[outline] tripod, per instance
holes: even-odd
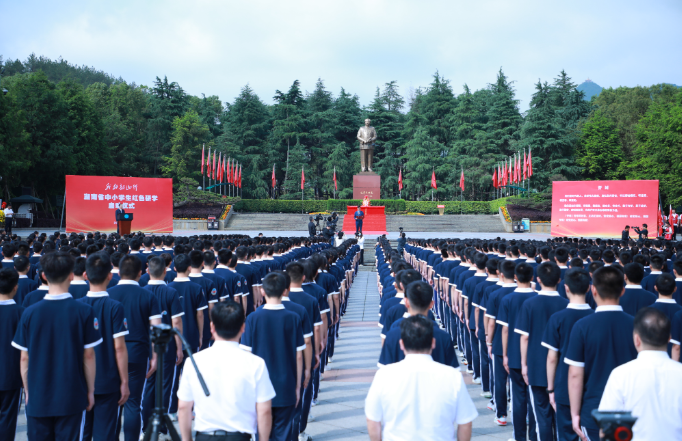
[[[209,397],[210,393],[198,368],[192,354],[188,344],[180,332],[168,325],[162,324],[157,326],[152,326],[150,330],[151,339],[154,344],[154,350],[157,355],[157,364],[155,394],[155,407],[149,421],[148,428],[144,435],[143,441],[158,441],[162,425],[166,426],[168,433],[173,441],[182,441],[164,407],[163,398],[164,359],[168,344],[175,334],[179,336],[193,365],[205,395]]]

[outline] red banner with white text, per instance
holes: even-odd
[[[654,237],[656,229],[659,185],[659,180],[631,180],[627,181],[553,181],[551,232],[552,236],[619,237],[627,224],[631,227],[630,234],[634,239],[638,237],[632,227],[648,224],[649,236]]]
[[[131,231],[162,233],[173,233],[173,206],[172,179],[92,176],[78,176],[68,175],[66,179],[66,232],[116,232],[115,213],[118,203],[124,211],[135,214],[131,226]]]

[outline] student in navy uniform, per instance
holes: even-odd
[[[0,439],[11,441],[15,438],[22,386],[22,381],[20,369],[20,362],[21,352],[12,347],[11,343],[19,325],[24,308],[14,300],[18,291],[19,274],[13,269],[4,268],[0,270],[0,360],[3,360],[0,364]]]
[[[674,299],[674,297],[677,293],[677,289],[674,276],[668,273],[665,273],[658,276],[655,287],[655,289],[659,297],[651,306],[652,307],[664,313],[672,323],[675,315],[682,310],[682,307]],[[672,355],[673,342],[671,341],[668,345],[668,355]]]
[[[260,357],[265,361],[276,395],[272,402],[272,413],[273,421],[270,441],[288,441],[292,435],[294,410],[300,398],[300,389],[303,372],[303,353],[305,346],[301,321],[297,314],[286,310],[281,300],[286,288],[286,277],[280,273],[270,273],[263,281],[266,304],[247,317],[245,328],[240,345],[244,349]]]
[[[204,324],[204,312],[208,307],[207,300],[203,294],[201,286],[191,282],[189,275],[191,269],[189,256],[185,254],[178,254],[175,258],[175,268],[177,271],[177,276],[173,282],[168,285],[168,287],[177,291],[184,315],[182,315],[183,335],[187,341],[191,349],[192,353],[198,352],[201,348],[203,336],[202,332]],[[180,376],[186,359],[183,359],[182,364],[175,371],[175,377],[171,394],[171,400],[169,413],[173,416],[177,411],[178,401],[176,393],[179,385]]]
[[[137,281],[141,276],[142,265],[140,259],[134,256],[124,256],[119,263],[120,275],[121,279],[117,285],[107,290],[111,298],[119,302],[123,305],[129,333],[126,337],[126,344],[128,351],[128,368],[130,396],[119,416],[119,422],[118,433],[121,429],[120,416],[124,418],[123,429],[126,441],[137,441],[141,431],[141,400],[146,380],[156,369],[156,354],[151,355],[151,343],[148,326],[161,324],[161,309],[157,298],[149,291],[139,286]]]
[[[405,355],[400,346],[400,323],[406,318],[410,316],[421,315],[427,318],[427,313],[433,306],[433,290],[426,282],[419,281],[409,284],[407,290],[406,307],[408,312],[402,317],[394,322],[391,328],[387,334],[381,352],[378,364],[379,367],[398,362],[404,359]],[[432,356],[434,361],[456,368],[460,367],[454,350],[454,346],[449,334],[439,328],[438,324],[432,321],[433,327],[433,336],[435,340],[435,348],[433,348]]]
[[[3,268],[10,268],[10,269],[14,268],[14,258],[16,254],[16,247],[11,243],[7,243],[2,246],[2,252],[3,258],[1,262],[0,262]]]
[[[599,440],[599,428],[590,413],[597,408],[610,373],[615,368],[636,358],[637,354],[633,341],[633,317],[623,312],[622,307],[617,303],[624,291],[622,274],[617,268],[603,267],[594,272],[591,291],[597,306],[596,313],[580,320],[574,326],[570,335],[568,349],[563,361],[569,365],[568,388],[573,429],[579,436],[594,440]]]
[[[319,366],[320,358],[319,343],[322,339],[323,329],[318,300],[304,291],[302,287],[305,278],[303,265],[299,262],[292,262],[287,265],[285,274],[288,279],[288,297],[284,298],[304,308],[308,320],[312,326],[310,340],[306,342],[306,349],[304,353],[304,377],[301,390],[301,398],[295,412],[294,423],[294,433],[296,437],[303,434],[302,438],[307,440],[308,436],[305,432],[313,396],[313,389],[311,379],[313,370]],[[288,301],[283,301],[284,306],[288,308]],[[304,325],[304,338],[307,333]]]
[[[396,295],[387,299],[382,298],[379,323],[379,327],[384,328],[386,320],[388,316],[388,311],[394,306],[400,304],[404,304],[406,286],[413,282],[422,280],[421,274],[417,271],[411,268],[406,264],[400,266],[406,269],[399,270],[395,275]]]
[[[673,267],[673,274],[675,277],[675,283],[677,287],[677,291],[675,293],[673,297],[678,304],[682,305],[682,254],[679,259],[674,262]]]
[[[508,260],[501,260],[500,268],[498,271],[498,275],[502,284],[499,288],[491,292],[486,303],[486,307],[485,318],[487,331],[486,336],[486,344],[488,348],[488,354],[492,361],[493,371],[493,378],[491,382],[493,389],[494,404],[496,415],[495,424],[502,426],[507,426],[507,389],[508,373],[506,369],[503,357],[502,336],[502,325],[497,323],[496,320],[502,299],[516,289],[516,283],[514,282],[515,262]]]
[[[480,381],[482,389],[481,396],[488,398],[492,398],[492,371],[491,362],[486,345],[485,312],[485,304],[489,293],[488,289],[501,286],[498,276],[498,270],[499,260],[494,258],[489,258],[486,264],[486,272],[488,276],[485,280],[476,286],[472,299],[472,306],[474,309],[474,325],[479,347],[479,351],[481,375]]]
[[[108,285],[107,289],[111,288],[117,285],[121,278],[119,272],[119,263],[124,256],[123,254],[117,251],[110,255],[113,268],[111,272],[112,272],[112,278]]]
[[[578,441],[579,439],[572,427],[570,404],[568,392],[568,372],[569,366],[561,360],[567,354],[570,333],[577,321],[594,313],[585,300],[585,295],[590,289],[590,274],[585,270],[577,268],[568,271],[564,278],[566,293],[570,302],[564,310],[558,312],[551,316],[546,326],[542,340],[542,346],[548,349],[546,366],[547,372],[547,393],[555,411],[556,423],[559,441]]]
[[[23,299],[31,292],[37,289],[40,285],[40,283],[28,277],[28,273],[30,272],[30,263],[28,258],[24,256],[19,256],[15,261],[15,268],[18,273],[19,280],[18,281],[18,288],[13,300],[20,305],[23,303]]]
[[[623,308],[624,312],[634,317],[640,309],[650,306],[656,301],[656,296],[652,293],[643,289],[641,283],[644,276],[644,269],[639,263],[627,263],[624,268],[624,278],[626,283],[624,295],[620,298],[619,303]]]
[[[476,308],[470,303],[472,303],[476,287],[487,279],[486,267],[488,256],[483,253],[476,253],[473,258],[473,265],[476,269],[474,276],[467,279],[463,286],[462,292],[463,304],[463,316],[467,326],[465,334],[465,338],[471,354],[471,363],[468,370],[473,370],[474,382],[481,382],[481,369],[479,347],[479,342],[476,333],[476,322],[475,318]]]
[[[554,428],[555,415],[547,391],[547,348],[542,345],[542,338],[547,324],[552,315],[565,309],[569,301],[561,297],[556,289],[561,277],[561,272],[557,265],[550,263],[544,263],[537,268],[537,275],[541,289],[538,294],[523,303],[516,323],[515,332],[521,335],[520,344],[522,374],[526,383],[529,387],[529,399],[537,425],[537,435],[539,441],[552,440],[556,432]],[[572,271],[585,271],[581,268],[569,269],[564,275],[564,279]]]
[[[533,275],[533,268],[524,263],[518,263],[515,269],[515,276],[517,283],[517,288],[511,293],[502,299],[497,316],[496,322],[501,325],[501,340],[504,366],[509,374],[511,396],[512,402],[512,413],[514,432],[514,438],[518,441],[525,441],[530,434],[530,439],[535,440],[537,435],[535,419],[529,398],[529,392],[522,373],[520,345],[520,334],[515,332],[517,322],[523,303],[537,295],[530,286]]]
[[[655,254],[650,257],[650,266],[651,270],[650,274],[643,278],[642,283],[641,283],[644,290],[652,293],[656,292],[654,288],[656,280],[659,275],[663,273],[663,268],[665,264],[665,256],[660,254]]]
[[[200,349],[204,349],[210,346],[211,337],[209,313],[214,304],[218,302],[218,289],[211,280],[202,274],[203,264],[203,255],[201,251],[193,250],[188,253],[191,264],[191,269],[189,275],[190,281],[200,286],[208,304],[208,309],[204,310],[204,324],[202,332],[202,344]]]
[[[242,304],[246,312],[247,316],[252,313],[255,309],[256,304],[259,300],[254,296],[259,295],[261,282],[256,272],[252,269],[248,259],[248,251],[246,247],[240,246],[234,252],[232,259],[238,261],[234,269],[245,278],[247,282],[248,296],[242,296]]]
[[[41,257],[41,267],[50,286],[49,291],[43,300],[23,312],[12,346],[21,351],[21,369],[26,398],[27,432],[29,440],[76,440],[80,438],[86,410],[92,410],[94,403],[96,363],[94,347],[102,343],[102,339],[97,318],[91,306],[74,300],[68,292],[74,264],[73,256],[62,252],[54,252]],[[59,354],[55,356],[55,348],[59,348]]]
[[[102,344],[95,347],[96,360],[95,395],[95,405],[86,415],[83,431],[83,439],[87,441],[115,439],[119,407],[124,405],[129,396],[128,377],[128,355],[124,337],[128,334],[123,305],[109,297],[106,288],[111,278],[111,265],[109,257],[104,251],[89,256],[85,268],[92,289],[79,301],[89,305],[93,308],[103,340]]]
[[[74,272],[74,279],[71,283],[69,288],[69,292],[73,298],[77,300],[86,296],[86,295],[90,289],[88,282],[86,281],[84,277],[86,266],[86,258],[82,257],[78,257],[75,259]]]
[[[225,301],[231,298],[228,289],[226,280],[215,272],[216,262],[215,254],[211,251],[204,251],[203,256],[204,262],[201,274],[213,282],[217,290],[217,296],[219,301]]]
[[[29,293],[23,298],[22,305],[25,308],[27,308],[42,300],[47,293],[49,289],[47,281],[44,276],[42,268],[38,270],[38,272],[36,276],[41,283],[39,287],[35,290]]]
[[[165,260],[158,256],[153,256],[147,260],[148,269],[151,279],[145,288],[154,294],[158,300],[162,311],[162,323],[177,329],[181,334],[183,331],[183,320],[184,312],[180,302],[179,294],[176,290],[167,286],[164,280],[166,269]],[[178,369],[182,364],[184,358],[182,341],[176,336],[169,342],[167,352],[164,358],[163,403],[163,408],[170,412],[171,393],[174,387]],[[155,405],[156,371],[148,379],[142,402],[142,413],[143,431],[146,431],[148,421]],[[166,431],[165,427],[161,430]]]
[[[237,273],[234,269],[229,267],[233,254],[230,250],[222,249],[218,252],[218,264],[214,270],[216,275],[223,278],[226,282],[228,294],[230,299],[241,304],[242,302],[241,298],[244,293],[248,293],[248,289],[246,287],[246,281],[241,274]]]

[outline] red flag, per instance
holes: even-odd
[[[333,178],[335,190],[338,190],[337,183],[337,179],[335,170],[335,166],[334,169],[334,171]]]
[[[525,181],[528,177],[527,172],[527,158],[526,153],[524,148],[524,152],[523,169],[523,178]]]
[[[218,168],[218,175],[217,179],[219,183],[222,183],[223,175],[223,171],[222,173],[223,167],[222,160],[223,162],[222,156],[222,152],[219,153]]]
[[[492,180],[493,186],[494,188],[498,188],[497,179],[497,171],[496,168],[492,176]]]
[[[204,172],[204,167],[205,149],[205,145],[202,145],[202,151],[201,168],[201,173],[203,176]]]
[[[522,179],[521,161],[521,157],[519,153],[518,155],[517,160],[517,183],[520,183]]]
[[[213,155],[213,162],[211,172],[211,178],[214,179],[215,179],[216,158],[215,152],[214,150]]]
[[[242,189],[242,167],[240,164],[239,169],[238,186],[238,188]]]
[[[275,164],[273,164],[272,179],[272,188],[274,189],[276,185],[275,168]]]
[[[532,160],[532,154],[530,149],[529,147],[528,158],[528,177],[530,177],[533,175]]]
[[[459,186],[463,192],[465,189],[465,183],[463,169],[462,170],[460,179],[460,183]]]
[[[235,167],[236,160],[232,160],[232,163],[228,172],[230,177],[230,183],[232,184],[236,184]]]
[[[207,155],[206,166],[206,176],[210,178],[210,163],[211,151],[211,147],[209,147],[208,156]]]
[[[402,171],[400,168],[399,173],[398,183],[399,191],[402,191],[403,185]]]
[[[513,181],[514,183],[518,183],[518,170],[517,159],[516,155],[514,155],[513,160]]]
[[[437,189],[437,184],[436,180],[435,169],[432,171],[431,186],[433,189]]]
[[[302,167],[301,184],[301,190],[304,190],[305,178],[304,172],[304,168]]]
[[[511,156],[510,158],[509,165],[507,171],[507,182],[508,184],[512,184],[513,183],[512,174],[512,167]]]

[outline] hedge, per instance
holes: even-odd
[[[462,202],[456,201],[444,201],[440,202],[422,201],[407,201],[406,206],[407,212],[413,213],[434,214],[438,214],[438,205],[445,205],[445,214],[491,214],[491,206],[489,201],[466,201]]]
[[[488,201],[433,201],[406,201],[402,199],[378,200],[372,200],[371,205],[376,206],[384,205],[386,214],[412,212],[410,213],[438,214],[437,205],[445,205],[445,214],[498,214],[499,208],[519,199],[514,197],[509,197]],[[362,200],[347,199],[311,200],[299,200],[243,199],[234,204],[234,210],[242,212],[300,213],[322,212],[326,211],[330,212],[335,211],[344,215],[347,206],[361,205]]]

